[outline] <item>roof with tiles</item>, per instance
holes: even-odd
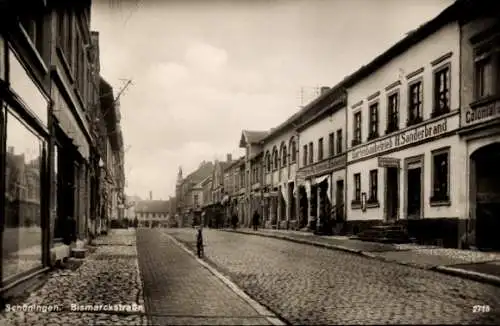
[[[266,137],[269,133],[269,131],[259,131],[243,130],[242,132],[242,136],[240,142],[240,147],[244,147],[248,144],[256,144],[258,143]]]

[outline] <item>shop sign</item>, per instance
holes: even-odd
[[[471,108],[470,106],[466,109],[462,118],[463,122],[462,122],[464,126],[467,126],[485,122],[496,118],[500,117],[500,99],[499,101],[495,101],[486,105],[480,106],[475,108]]]
[[[304,179],[311,176],[328,173],[333,170],[344,167],[346,164],[346,155],[340,155],[342,156],[327,159],[317,163],[311,166],[303,167],[297,171],[297,175],[298,179]]]
[[[434,138],[458,128],[458,115],[452,116],[428,123],[424,125],[404,131],[378,141],[373,142],[350,151],[348,154],[349,156],[349,161],[360,159],[369,156],[378,154],[401,147],[422,141]]]
[[[399,168],[400,164],[400,159],[388,157],[378,157],[378,166],[381,167],[395,167]]]

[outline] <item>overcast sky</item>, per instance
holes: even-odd
[[[302,103],[300,88],[304,88],[304,100],[309,99],[315,88],[325,85],[331,86],[369,61],[400,39],[409,31],[435,16],[453,0],[234,0],[230,1],[192,0],[172,1],[132,0],[128,1],[94,0],[92,11],[92,29],[100,32],[101,74],[118,91],[124,83],[120,79],[132,79],[133,83],[121,97],[122,127],[124,132],[127,187],[127,195],[138,195],[144,198],[152,191],[155,199],[165,199],[175,194],[175,183],[178,167],[182,166],[185,175],[193,171],[202,160],[224,159],[229,151],[235,157],[241,154],[238,144],[242,129],[267,130],[277,125],[297,110]]]

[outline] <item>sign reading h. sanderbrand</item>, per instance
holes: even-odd
[[[400,147],[439,136],[443,134],[458,128],[458,114],[450,117],[445,118],[408,130],[401,132],[389,137],[373,142],[350,151],[348,157],[349,161],[363,158],[369,156],[382,153]]]

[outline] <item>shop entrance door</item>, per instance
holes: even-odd
[[[343,221],[344,219],[344,180],[338,180],[336,183],[336,213],[337,221]]]
[[[421,218],[422,214],[422,170],[421,165],[414,165],[412,166],[408,166],[407,175],[407,182],[406,186],[407,190],[407,217],[410,219],[417,219]]]
[[[396,167],[387,167],[386,170],[386,222],[392,222],[396,220],[398,216],[399,200],[399,169]]]
[[[471,185],[473,188],[472,194],[475,192],[475,208],[476,222],[476,244],[478,248],[485,250],[491,250],[500,251],[500,172],[498,168],[500,165],[500,143],[494,143],[478,150],[472,154],[471,158],[474,162],[475,168],[475,183]]]

